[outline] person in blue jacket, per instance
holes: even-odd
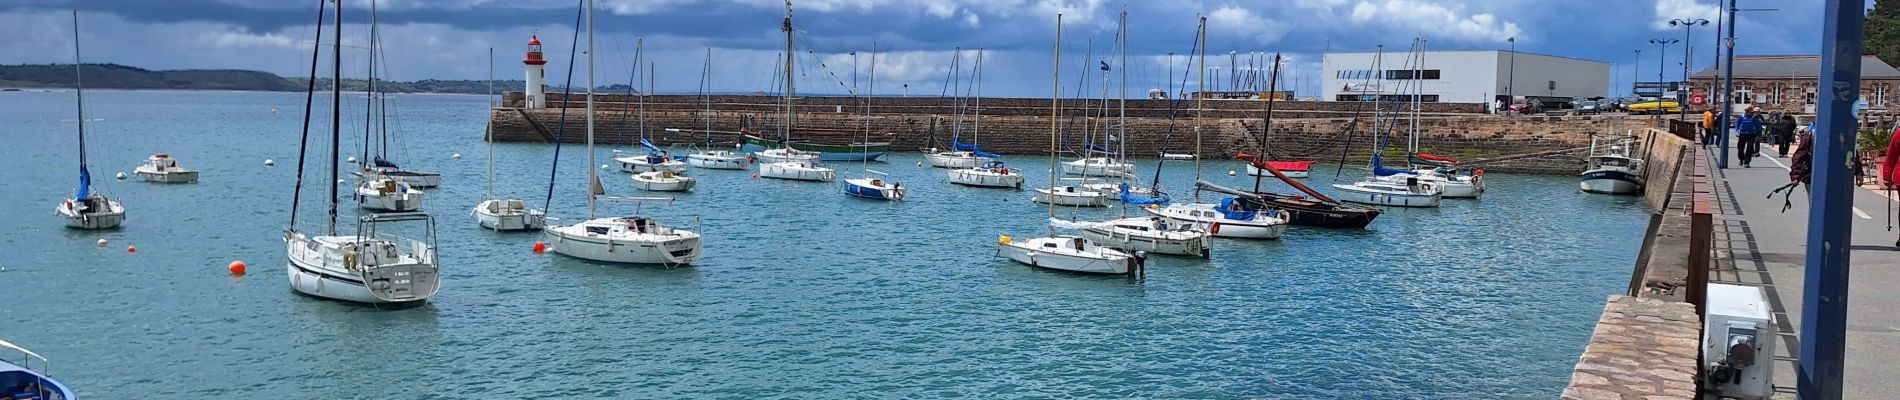
[[[1760,148],[1760,140],[1767,124],[1756,108],[1751,107],[1746,110],[1744,115],[1737,121],[1737,129],[1739,142],[1738,157],[1743,167],[1748,168],[1753,157],[1759,154]]]

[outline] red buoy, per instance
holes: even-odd
[[[546,250],[546,246],[545,242],[537,241],[533,247],[533,254],[543,254]]]
[[[135,253],[137,252],[136,246],[130,245],[128,245],[127,250],[128,254]]]
[[[231,275],[237,276],[241,276],[246,274],[247,265],[243,261],[234,260],[229,265],[228,270]]]

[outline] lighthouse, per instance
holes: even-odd
[[[544,66],[546,62],[543,57],[541,43],[536,36],[531,35],[524,61],[526,72],[525,82],[526,108],[537,109],[546,107],[546,102],[544,90],[545,82],[545,75]]]

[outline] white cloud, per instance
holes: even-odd
[[[232,32],[205,33],[199,43],[210,43],[213,47],[222,48],[278,47],[285,48],[299,47],[297,41],[285,35],[274,33],[251,34]]]
[[[1220,8],[1208,14],[1210,31],[1217,33],[1234,33],[1263,44],[1276,41],[1288,32],[1288,27],[1276,20],[1266,18],[1248,9],[1229,5]]]
[[[1493,14],[1479,13],[1465,16],[1463,5],[1449,6],[1421,0],[1384,0],[1380,1],[1361,1],[1353,6],[1350,15],[1352,21],[1358,23],[1378,23],[1404,29],[1411,29],[1432,38],[1443,38],[1469,42],[1503,42],[1506,38],[1521,36],[1522,32],[1516,23],[1501,21]]]
[[[962,19],[964,25],[970,28],[981,28],[981,19],[976,13],[966,10]]]
[[[1668,30],[1681,29],[1677,27],[1672,27],[1668,22],[1674,19],[1683,19],[1687,20],[1700,19],[1708,20],[1712,24],[1717,20],[1721,10],[1720,6],[1713,4],[1702,4],[1694,0],[1657,0],[1654,7],[1655,13],[1654,17],[1650,24],[1652,28],[1660,30]]]

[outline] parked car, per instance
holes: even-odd
[[[1628,111],[1633,114],[1663,114],[1678,113],[1682,112],[1682,106],[1675,100],[1650,100],[1631,104],[1627,106]]]
[[[1602,97],[1591,97],[1587,98],[1581,97],[1575,97],[1571,102],[1571,107],[1577,115],[1599,114],[1610,109],[1614,106],[1614,102]]]

